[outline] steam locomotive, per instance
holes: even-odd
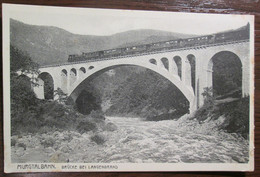
[[[167,41],[148,44],[134,46],[121,48],[112,49],[100,51],[86,53],[84,52],[80,55],[69,55],[68,61],[70,62],[85,61],[90,61],[103,58],[107,58],[123,56],[137,54],[142,54],[157,51],[169,50],[173,49],[193,47],[213,44],[217,44],[235,41],[242,40],[248,40],[249,38],[249,24],[247,24],[247,25],[236,30],[208,35],[197,37],[184,39],[180,39]]]

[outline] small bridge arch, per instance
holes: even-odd
[[[54,79],[51,73],[47,72],[41,72],[38,76],[37,81],[37,85],[38,86],[34,87],[34,91],[38,97],[38,98],[45,99],[53,99],[54,97]]]

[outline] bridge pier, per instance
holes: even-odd
[[[177,65],[174,60],[170,58],[169,61],[169,71],[171,75],[175,75],[178,76],[178,70]]]
[[[191,104],[189,110],[189,114],[191,114],[195,112],[197,110],[196,105],[195,103],[195,105]]]
[[[182,58],[182,77],[181,79],[184,84],[188,87],[192,86],[191,85],[191,67],[189,62],[188,59],[184,58]]]
[[[67,93],[71,92],[70,91],[70,85],[71,85],[70,81],[71,83],[70,78],[70,72],[68,72],[67,79],[67,86],[66,90],[67,88]]]

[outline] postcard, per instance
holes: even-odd
[[[3,74],[4,120],[4,169],[6,173],[21,172],[73,172],[84,171],[88,172],[143,171],[254,171],[254,15],[208,14],[110,9],[58,7],[10,4],[3,4]]]

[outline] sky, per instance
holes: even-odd
[[[98,35],[102,36],[106,35],[110,35],[130,30],[146,29],[150,29],[181,33],[201,35],[214,33],[232,29],[236,29],[247,24],[251,16],[231,15],[199,14],[188,13],[149,11],[119,10],[84,8],[67,8],[44,6],[27,6],[21,5],[17,6],[9,6],[9,17],[28,24],[50,26],[55,26],[66,30],[74,34],[93,35]]]

